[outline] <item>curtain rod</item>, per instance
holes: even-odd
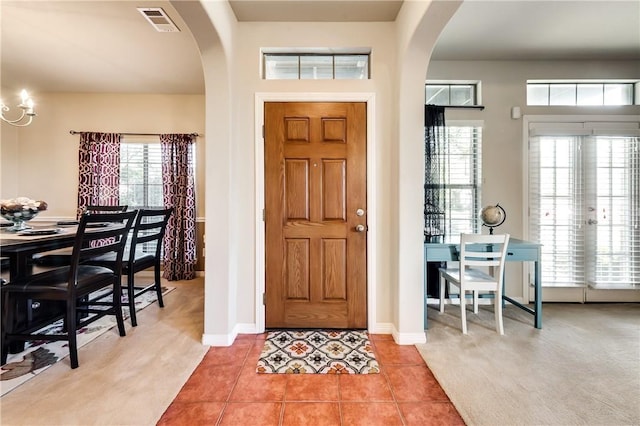
[[[467,106],[459,105],[461,106],[444,106],[445,109],[477,109],[484,110],[485,107],[483,105],[479,105]]]
[[[123,132],[117,133],[121,135],[136,136],[159,136],[162,134],[158,133],[139,133]],[[70,134],[74,135],[82,133],[87,133],[85,132],[81,132],[73,130],[70,130]],[[199,134],[194,132],[189,134],[191,136],[200,136]]]

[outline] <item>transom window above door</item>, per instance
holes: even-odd
[[[262,75],[265,80],[299,80],[304,79],[311,80],[354,79],[362,80],[370,78],[370,49],[358,49],[336,53],[334,49],[315,49],[303,50],[295,49],[290,51],[278,49],[273,51],[270,49],[262,53]]]

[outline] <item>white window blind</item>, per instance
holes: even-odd
[[[158,138],[150,139],[146,137],[142,140],[135,137],[129,137],[121,141],[120,176],[120,204],[127,205],[129,209],[144,209],[163,208],[164,204],[163,195],[162,169],[161,146]],[[146,253],[154,253],[158,242],[154,241],[143,244],[142,251]]]
[[[640,285],[640,193],[639,122],[617,123],[586,122],[550,123],[530,123],[529,174],[530,236],[542,243],[542,280],[545,285],[568,286],[589,285],[600,288],[623,288]]]
[[[463,233],[472,233],[479,232],[480,226],[478,215],[480,204],[482,172],[481,168],[482,150],[482,128],[480,123],[452,122],[446,128],[446,138],[445,149],[441,163],[445,165],[443,169],[445,186],[444,193],[445,235],[451,236]]]
[[[120,174],[120,203],[128,205],[130,209],[147,208],[162,208],[164,204],[163,200],[161,147],[159,140],[149,141],[135,141],[126,140],[121,145]]]

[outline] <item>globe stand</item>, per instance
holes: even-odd
[[[485,226],[489,228],[489,234],[492,235],[493,235],[493,231],[496,226],[492,226],[483,224],[483,226]]]

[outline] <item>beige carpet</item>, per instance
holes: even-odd
[[[531,316],[512,306],[505,308],[504,337],[495,332],[492,306],[481,306],[478,316],[468,311],[469,334],[465,336],[460,332],[460,313],[458,305],[447,305],[443,315],[432,306],[428,308],[427,344],[416,345],[426,362],[468,425],[640,425],[640,304],[547,304],[543,308],[543,330],[533,329]]]

